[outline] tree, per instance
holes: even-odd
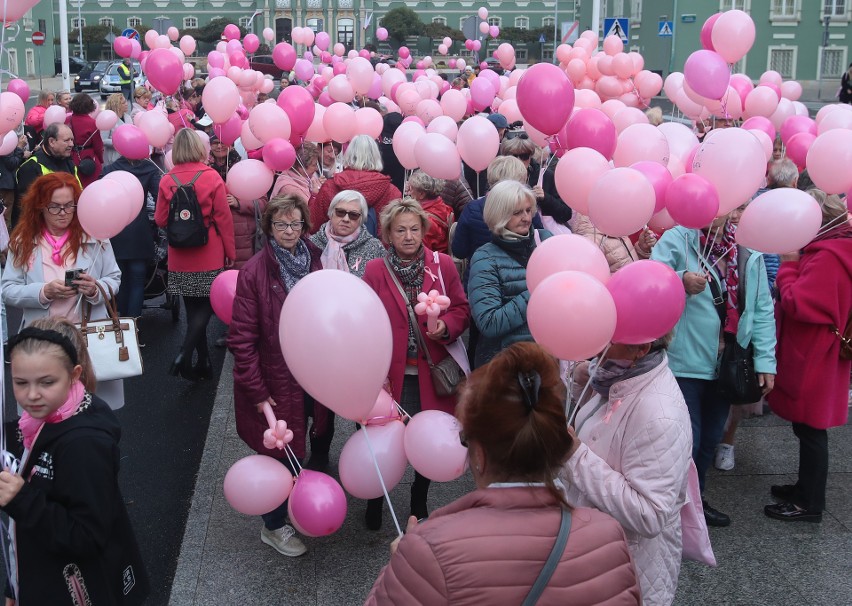
[[[454,29],[444,24],[432,22],[424,26],[424,35],[434,40],[442,40],[446,37],[448,37],[455,41],[464,41],[466,36],[459,30]]]
[[[424,25],[415,11],[405,6],[401,6],[388,11],[382,19],[382,26],[388,30],[390,39],[402,45],[409,36],[420,34],[424,29]]]
[[[232,21],[226,18],[220,18],[211,21],[198,29],[198,34],[195,40],[213,43],[220,40],[225,27],[227,25]],[[244,28],[239,26],[241,37],[245,36],[248,31]]]

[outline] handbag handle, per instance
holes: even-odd
[[[521,606],[531,606],[535,605],[549,582],[558,565],[567,544],[572,520],[571,512],[567,508],[562,508],[562,514],[559,531],[554,545],[540,573]]]
[[[428,366],[431,367],[434,365],[417,321],[404,290],[395,273],[386,256],[384,260],[385,265],[394,283],[398,289],[404,301],[409,317],[411,323],[419,344],[426,356]]]
[[[112,322],[117,342],[123,345],[123,334],[121,329],[120,320],[115,299],[115,295],[111,286],[107,285],[108,293],[100,282],[96,280],[95,283],[98,290],[103,298],[109,318]],[[87,302],[85,311],[81,320],[81,329],[84,333],[90,319],[92,307],[91,303]]]

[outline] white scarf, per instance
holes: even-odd
[[[325,226],[325,233],[327,237],[327,244],[321,255],[321,262],[324,269],[337,269],[350,272],[350,270],[344,250],[344,246],[353,242],[360,236],[361,226],[348,236],[342,237],[333,233],[330,220]]]

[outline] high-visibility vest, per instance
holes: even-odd
[[[118,68],[118,73],[120,80],[120,85],[127,85],[131,83],[131,72],[130,68],[122,63]]]
[[[42,176],[56,172],[50,169],[44,165],[40,163],[35,155],[33,155],[19,165],[18,172],[26,163],[33,162],[39,165],[41,169]],[[77,166],[74,166],[74,170],[73,175],[82,189],[82,185],[80,181],[79,177],[77,173]],[[20,192],[21,196],[27,192]],[[16,173],[17,176],[17,170]]]

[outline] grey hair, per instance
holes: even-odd
[[[516,209],[518,202],[525,201],[531,203],[533,215],[537,211],[536,199],[531,189],[526,184],[511,180],[498,183],[491,189],[487,195],[483,213],[485,222],[492,234],[501,236]]]
[[[334,215],[334,210],[339,203],[345,202],[356,201],[360,204],[361,210],[361,220],[362,224],[365,222],[369,211],[365,197],[360,192],[353,190],[342,190],[333,197],[330,203],[328,213],[328,217],[330,218]]]
[[[507,156],[498,156],[491,162],[487,168],[487,182],[489,189],[501,181],[517,181],[522,183],[526,183],[528,174],[527,170],[523,163],[517,158],[508,154]]]
[[[342,161],[344,168],[349,168],[357,170],[365,170],[380,171],[383,169],[383,165],[378,147],[374,139],[367,135],[357,135],[351,140],[347,149],[344,153]]]
[[[432,177],[420,170],[416,170],[411,176],[408,181],[409,187],[416,189],[426,195],[427,199],[434,199],[441,195],[445,183],[443,180]]]
[[[798,168],[789,158],[782,158],[781,159],[770,163],[768,174],[768,180],[770,188],[795,187],[799,176]]]
[[[529,138],[516,137],[511,139],[504,139],[500,145],[499,154],[504,156],[527,153],[531,155],[536,151],[536,144]]]
[[[54,122],[49,125],[44,129],[43,134],[43,141],[45,144],[51,139],[59,139],[60,132],[65,129],[71,130],[69,126],[64,123],[60,123]]]
[[[843,224],[838,218],[848,216],[848,209],[846,203],[837,195],[830,195],[819,189],[814,188],[807,191],[818,203],[821,209],[822,215],[821,227],[827,227],[830,223],[832,228]]]

